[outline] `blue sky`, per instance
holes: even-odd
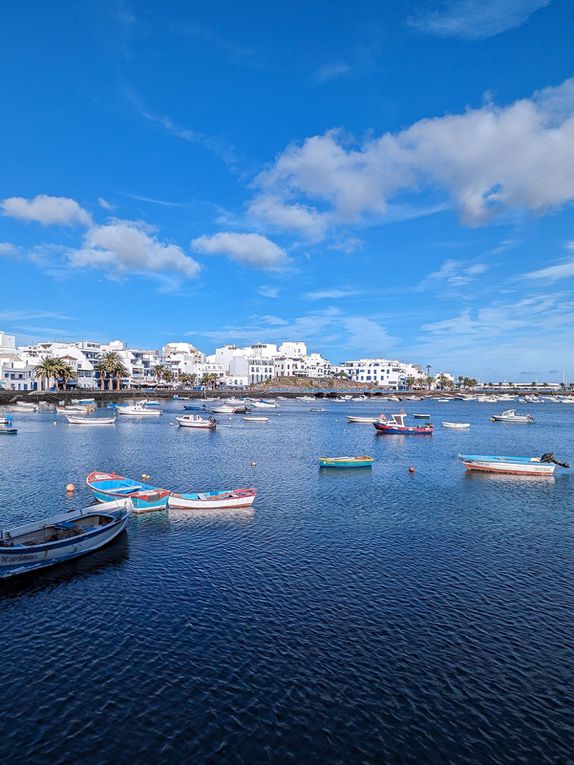
[[[124,339],[131,344],[156,348],[168,341],[188,340],[209,353],[219,343],[301,339],[334,361],[361,356],[385,356],[488,379],[574,379],[572,344],[574,325],[574,50],[571,39],[574,11],[571,0],[358,0],[275,1],[135,2],[53,0],[47,3],[5,3],[0,31],[0,141],[0,327],[25,342],[41,339]]]

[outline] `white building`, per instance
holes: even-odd
[[[348,360],[332,369],[337,372],[346,374],[350,379],[367,384],[373,384],[381,387],[397,389],[405,385],[408,377],[418,378],[422,374],[421,369],[414,365],[394,360],[389,360],[381,358],[371,359]]]

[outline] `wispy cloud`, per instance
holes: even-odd
[[[280,288],[275,286],[263,285],[258,288],[258,292],[261,296],[272,299],[278,299],[280,292]]]
[[[525,279],[549,283],[553,283],[574,277],[574,257],[562,262],[524,274]],[[566,248],[574,252],[574,241],[567,243]]]
[[[391,336],[384,325],[375,317],[351,315],[343,313],[338,307],[331,306],[323,309],[313,311],[290,320],[268,315],[251,317],[251,322],[247,325],[229,325],[215,330],[197,329],[191,330],[185,334],[191,337],[197,336],[206,338],[216,344],[229,342],[244,343],[251,343],[266,339],[270,342],[280,342],[288,338],[300,338],[325,352],[331,347],[343,348],[351,355],[364,354],[376,356],[385,356],[396,344],[396,338]]]
[[[188,203],[169,201],[135,194],[122,191],[118,191],[119,194],[133,200],[165,207],[184,208],[190,206]]]
[[[538,10],[548,5],[552,0],[447,0],[446,2],[436,3],[434,9],[429,10],[428,7],[408,20],[408,24],[419,31],[440,36],[467,39],[483,39],[497,35],[507,30],[521,26]]]
[[[312,301],[326,299],[338,299],[360,295],[361,291],[355,289],[345,288],[336,288],[332,289],[326,289],[316,290],[305,293],[304,298]]]
[[[71,321],[74,318],[60,312],[36,310],[24,310],[6,310],[0,311],[0,321],[8,322],[31,321],[37,321],[42,319]]]
[[[420,290],[438,286],[446,286],[450,288],[459,288],[466,287],[487,271],[490,266],[486,263],[482,262],[469,264],[458,260],[449,259],[444,262],[438,270],[428,275],[424,280],[419,283],[418,288]]]
[[[220,137],[207,135],[201,132],[183,126],[169,116],[155,113],[144,106],[141,100],[134,90],[125,86],[124,91],[128,100],[140,116],[148,122],[156,126],[166,133],[184,141],[201,145],[217,156],[227,165],[232,168],[237,164],[237,159],[235,150],[231,143]]]
[[[323,65],[316,70],[313,75],[313,80],[318,84],[322,84],[327,82],[347,75],[351,70],[350,66],[344,63],[335,63],[333,64]]]

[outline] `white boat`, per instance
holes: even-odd
[[[307,402],[315,402],[315,397],[307,396],[297,396],[296,399],[300,401]]]
[[[81,399],[72,399],[71,402],[72,404],[81,405],[95,405],[95,399],[93,398],[85,398]]]
[[[58,414],[71,415],[85,415],[94,410],[94,408],[86,405],[82,406],[81,405],[67,406],[56,405],[56,411]]]
[[[245,421],[254,422],[267,422],[269,421],[269,417],[261,416],[246,416],[243,418]]]
[[[231,399],[226,399],[224,403],[230,406],[235,407],[240,406],[244,406],[245,402],[240,399],[236,398],[229,398]]]
[[[153,417],[162,415],[162,409],[152,408],[148,408],[138,403],[134,405],[129,405],[117,406],[116,410],[119,415],[143,417]]]
[[[256,401],[252,402],[252,404],[253,408],[262,409],[271,409],[278,408],[278,405],[276,403],[263,401],[262,400],[260,401]]]
[[[128,498],[101,504],[77,511],[60,514],[44,520],[27,524],[0,532],[0,578],[6,578],[48,567],[77,557],[93,551],[109,543],[123,531],[127,523],[132,501]]]
[[[552,454],[545,454],[540,457],[521,457],[486,455],[458,455],[467,469],[482,472],[499,473],[515,475],[553,476],[557,466],[569,467],[568,463],[560,463],[555,460]]]
[[[535,418],[530,415],[524,415],[516,414],[514,409],[504,411],[501,415],[493,415],[490,421],[497,422],[524,423],[535,423]]]
[[[15,405],[17,409],[15,410],[21,410],[26,411],[37,412],[38,411],[38,407],[35,403],[18,401]]]
[[[175,417],[180,427],[200,429],[208,429],[212,430],[216,428],[217,422],[214,417],[210,417],[209,419],[203,418],[197,415],[183,415]]]
[[[227,509],[243,507],[251,507],[256,497],[256,490],[252,488],[240,488],[231,490],[191,493],[184,494],[172,493],[169,498],[167,506],[171,509],[195,509],[199,510],[210,509]]]
[[[470,428],[470,423],[456,422],[452,422],[444,421],[441,423],[443,428],[452,429],[464,430]]]
[[[436,398],[437,402],[444,403],[448,403],[452,400],[448,398]]]
[[[223,405],[211,408],[211,412],[218,414],[238,414],[247,412],[247,407],[245,405],[237,406],[232,406],[228,404],[223,404]]]
[[[430,419],[431,415],[430,414],[422,413],[414,413],[412,416],[417,419]]]
[[[347,420],[349,423],[364,424],[372,424],[379,421],[379,417],[357,416],[351,416],[347,416]]]
[[[90,426],[98,426],[111,425],[115,424],[115,417],[85,417],[69,415],[66,415],[68,422],[73,425]]]

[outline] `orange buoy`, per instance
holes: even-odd
[[[69,482],[66,486],[66,490],[68,493],[72,493],[75,491],[75,487],[74,484],[70,483]]]
[[[412,474],[416,471],[415,470],[414,466],[410,465],[412,466],[409,466],[409,473]]]

